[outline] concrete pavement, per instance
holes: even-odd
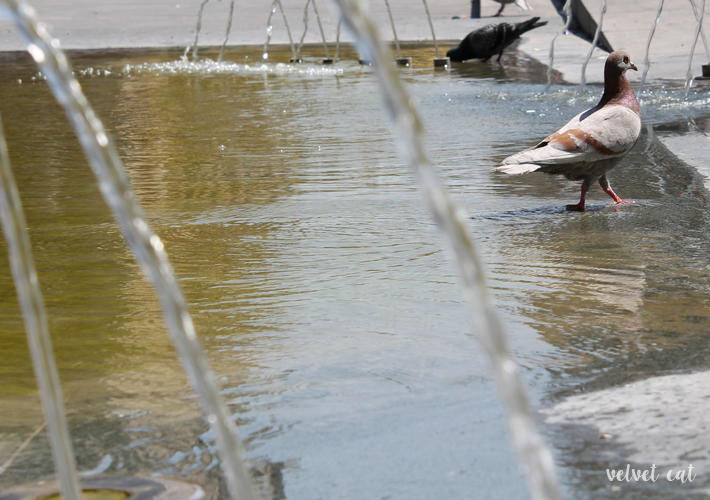
[[[42,20],[49,24],[66,49],[185,47],[194,41],[197,16],[202,0],[154,0],[150,2],[131,0],[35,0],[31,2]],[[490,0],[482,0],[481,19],[451,19],[470,15],[469,0],[430,0],[429,5],[437,38],[443,41],[459,40],[472,30],[490,23],[522,21],[534,15],[548,21],[548,26],[527,33],[518,49],[546,64],[552,39],[564,26],[550,0],[528,0],[533,10],[525,13],[513,5],[507,6],[503,18],[491,18],[500,5]],[[651,48],[649,80],[684,80],[696,22],[690,3],[686,0],[666,0]],[[644,0],[626,0],[622,2],[610,2],[603,23],[603,30],[614,49],[627,49],[641,71],[648,35],[655,18],[657,3]],[[266,23],[271,4],[269,0],[243,2],[237,0],[229,45],[261,45],[266,39]],[[432,40],[423,2],[390,0],[399,39],[405,41]],[[555,69],[560,71],[567,81],[575,83],[581,80],[581,66],[591,45],[577,37],[569,35],[558,37],[555,47]],[[222,45],[230,0],[211,0],[204,7],[199,45]],[[303,32],[304,0],[282,0],[293,36],[297,42]],[[3,18],[0,22],[0,51],[22,50],[23,46],[11,23]],[[329,3],[319,0],[319,12],[328,41],[334,41],[337,22]],[[371,9],[380,24],[382,37],[392,40],[392,32],[384,1],[370,0]],[[588,81],[599,82],[606,53],[597,49],[587,69]],[[288,38],[281,14],[274,14],[272,43],[288,43]],[[693,68],[694,77],[701,75],[701,65],[709,62],[701,39],[696,46]],[[310,6],[306,43],[319,43],[320,39],[314,12]],[[598,22],[603,0],[583,0],[589,11]],[[703,19],[710,20],[710,5]]]

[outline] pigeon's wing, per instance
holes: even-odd
[[[585,163],[614,158],[620,158],[630,151],[638,139],[641,128],[641,120],[637,113],[623,105],[612,105],[603,107],[595,111],[591,110],[578,115],[558,131],[548,137],[534,147],[506,158],[496,170],[508,173],[523,173],[536,170],[543,166],[571,163]],[[521,171],[514,166],[530,165]]]
[[[532,10],[532,9],[526,0],[515,0],[515,2],[514,3],[521,9],[525,11]]]
[[[508,39],[515,29],[514,25],[507,23],[501,23],[497,25],[488,25],[472,33],[470,42],[471,46],[475,48],[478,57],[484,58],[488,58],[499,52],[507,45],[515,39],[513,37],[509,42]]]

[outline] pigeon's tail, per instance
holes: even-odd
[[[505,173],[511,175],[518,175],[536,171],[542,167],[540,165],[532,164],[527,164],[505,164],[500,166],[493,169],[493,171]]]
[[[532,10],[532,9],[526,0],[515,0],[515,5],[519,7],[521,9],[525,11]]]
[[[516,31],[518,36],[519,36],[528,31],[538,27],[545,26],[547,23],[547,21],[538,22],[541,17],[535,17],[526,21],[516,24]]]

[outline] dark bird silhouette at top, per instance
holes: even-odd
[[[458,46],[449,50],[446,55],[453,62],[460,62],[471,59],[481,59],[485,62],[493,56],[498,53],[497,61],[500,61],[504,49],[526,32],[535,28],[546,25],[548,21],[538,22],[540,17],[535,17],[517,24],[503,23],[496,25],[487,25],[468,34]]]

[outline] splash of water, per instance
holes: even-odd
[[[197,59],[198,45],[198,39],[201,28],[201,24],[204,7],[209,0],[203,0],[200,5],[198,13],[196,28],[195,35],[195,39],[192,46],[192,59],[195,60]]]
[[[63,499],[80,500],[81,494],[73,448],[67,424],[60,382],[52,348],[42,294],[40,288],[32,254],[30,241],[18,191],[10,168],[9,157],[1,122],[0,123],[0,217],[4,234],[8,245],[9,258],[13,276],[24,319],[35,375],[38,383],[41,401],[49,431],[50,444]]]
[[[225,62],[218,62],[208,58],[197,61],[191,61],[185,58],[180,58],[179,60],[156,63],[143,63],[135,65],[126,65],[119,74],[126,76],[136,73],[167,74],[193,74],[197,75],[216,74],[248,75],[261,74],[273,74],[278,75],[295,74],[303,77],[333,75],[344,75],[344,69],[321,65],[300,65],[280,63],[272,64],[261,63],[252,65],[239,63]]]
[[[246,500],[256,498],[242,459],[235,425],[220,397],[215,378],[201,347],[184,299],[160,239],[152,230],[130,187],[128,177],[113,143],[87,101],[65,55],[59,48],[59,42],[50,35],[45,25],[38,20],[33,9],[22,0],[0,0],[3,9],[11,18],[27,43],[28,50],[46,77],[56,98],[64,108],[93,170],[98,178],[101,192],[114,213],[126,240],[144,271],[152,282],[160,298],[165,319],[174,344],[200,400],[207,420],[215,432],[220,449],[224,473],[232,497]]]
[[[645,83],[651,64],[649,57],[650,50],[650,46],[663,9],[664,0],[660,0],[659,3],[654,23],[651,28],[648,38],[646,48],[644,60],[644,70],[639,88],[637,93],[640,97],[645,84]]]
[[[428,5],[426,0],[423,0],[427,17],[430,27],[435,48],[436,58],[439,59],[440,55],[436,38],[433,24]]]
[[[225,38],[220,50],[219,55],[217,60],[220,62],[222,61],[223,55],[229,36],[231,28],[232,23],[234,6],[235,0],[231,0],[229,13],[227,23]]]
[[[398,58],[402,58],[401,54],[400,47],[397,35],[394,21],[390,5],[389,0],[385,0],[385,2],[389,17],[391,24]],[[438,58],[438,53],[437,56]]]
[[[416,176],[426,203],[453,250],[465,296],[471,308],[474,329],[491,360],[498,386],[508,410],[510,428],[521,459],[527,469],[534,500],[558,500],[559,496],[552,457],[538,433],[517,365],[510,355],[500,319],[490,303],[481,264],[467,228],[431,166],[423,147],[423,129],[418,114],[397,75],[389,51],[379,39],[375,25],[370,18],[363,0],[336,0],[341,16],[356,38],[361,51],[371,62],[380,87],[386,109],[390,116],[403,154]]]
[[[586,83],[586,69],[588,64],[597,45],[600,35],[602,28],[603,19],[605,14],[607,10],[607,0],[604,0],[600,14],[599,22],[592,42],[590,50],[584,63],[582,68],[580,94],[584,92],[584,90]]]
[[[706,0],[702,0],[700,12],[700,16],[697,16],[697,21],[694,39],[691,49],[689,57],[688,70],[687,70],[685,86],[685,95],[686,99],[692,84],[693,79],[692,66],[692,62],[694,53],[700,32],[702,31],[702,26],[705,9]]]
[[[567,32],[571,23],[572,19],[572,0],[567,0],[563,8],[566,17],[566,21],[565,25],[561,31],[555,35],[551,43],[549,55],[549,61],[547,73],[547,85],[545,91],[547,93],[551,87],[552,81],[552,72],[554,61],[554,47],[556,39],[562,34]]]

